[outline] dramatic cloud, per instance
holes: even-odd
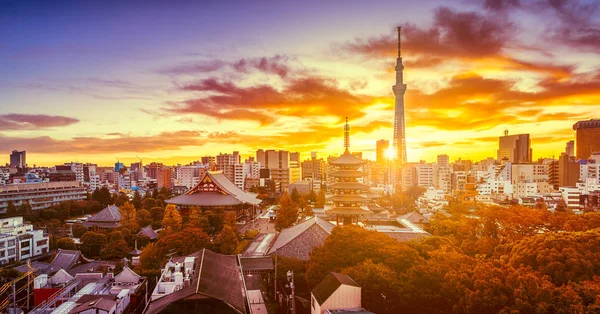
[[[54,116],[39,114],[2,114],[0,117],[0,130],[31,130],[67,126],[79,122],[78,119],[62,116]]]
[[[208,93],[208,96],[192,99],[179,103],[172,103],[164,109],[173,113],[190,113],[210,116],[220,119],[243,120],[259,121],[262,125],[275,122],[278,115],[299,117],[322,116],[329,116],[357,118],[365,116],[367,107],[374,102],[375,97],[356,94],[340,88],[335,80],[317,76],[309,76],[290,79],[284,82],[285,86],[281,90],[269,85],[260,85],[248,87],[242,87],[228,81],[224,81],[214,78],[205,79],[193,84],[183,86],[181,90]]]
[[[282,55],[276,55],[272,57],[250,58],[245,58],[231,62],[224,60],[217,59],[185,62],[175,66],[159,70],[160,74],[174,75],[191,74],[189,75],[215,72],[221,70],[227,67],[238,73],[242,73],[247,74],[256,71],[268,74],[274,74],[279,76],[285,78],[291,70],[289,63],[289,57]]]

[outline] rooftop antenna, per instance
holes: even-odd
[[[348,122],[348,117],[346,117],[346,121],[344,129],[344,141],[345,153],[349,155],[350,140],[349,136],[349,132],[350,128]]]
[[[504,136],[508,136],[509,132],[508,129],[505,129],[504,132]]]
[[[141,165],[143,163],[142,159],[137,155],[136,156],[139,160]]]

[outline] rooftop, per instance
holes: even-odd
[[[331,272],[312,290],[312,294],[315,298],[319,304],[323,304],[340,286],[345,285],[356,287],[360,287],[353,279],[346,275],[338,273]]]

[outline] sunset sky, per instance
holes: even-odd
[[[568,140],[574,139],[573,124],[579,120],[600,118],[600,9],[597,1],[550,0],[376,1],[213,1],[95,1],[0,1],[0,164],[6,163],[11,149],[27,150],[27,164],[50,165],[71,161],[113,164],[117,158],[126,163],[137,161],[136,154],[146,162],[187,163],[203,156],[239,150],[244,156],[253,155],[257,148],[302,151],[304,159],[315,149],[321,157],[343,152],[343,119],[348,116],[351,124],[351,151],[363,151],[366,157],[373,159],[376,140],[392,138],[394,68],[396,49],[395,26],[403,26],[403,52],[407,90],[405,103],[408,159],[433,161],[438,154],[477,160],[496,155],[498,137],[508,128],[510,134],[531,133],[533,158],[559,156]]]

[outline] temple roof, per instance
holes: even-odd
[[[110,205],[105,208],[99,212],[93,215],[87,221],[83,222],[83,226],[88,227],[96,226],[102,228],[115,228],[120,226],[120,222],[121,218],[118,207],[114,205]]]
[[[366,163],[366,161],[364,161],[348,152],[346,152],[338,158],[330,162],[333,165],[362,165]]]
[[[320,243],[313,243],[317,246],[321,245],[324,238],[315,239],[309,238],[314,235],[307,232],[310,228],[314,226],[324,231],[328,236],[331,232],[335,226],[329,222],[321,218],[315,217],[294,226],[290,227],[282,230],[279,234],[276,240],[274,245],[269,249],[267,254],[272,254],[276,251],[284,247],[289,243],[298,238],[300,238],[306,235],[308,241],[315,241]]]
[[[256,198],[254,194],[243,191],[229,180],[221,171],[216,172],[208,171],[196,186],[184,194],[165,201],[166,203],[179,205],[196,206],[231,206],[245,204],[257,205],[261,203],[261,200]]]
[[[50,274],[62,269],[66,270],[70,270],[79,260],[81,256],[81,252],[79,251],[72,250],[58,249],[58,251],[51,263],[43,270],[43,273]]]
[[[365,184],[357,182],[337,182],[330,186],[333,189],[344,189],[355,190],[353,189],[360,190],[365,190],[369,189],[369,186]]]
[[[365,202],[370,201],[370,198],[357,194],[338,194],[336,195],[332,195],[327,198],[327,200],[335,202]]]
[[[141,229],[138,233],[138,235],[143,236],[145,236],[153,240],[158,238],[158,235],[151,225],[150,225]]]
[[[349,177],[353,178],[366,176],[364,175],[366,174],[362,172],[357,170],[338,170],[330,173],[330,176],[335,177]]]
[[[333,207],[333,206],[330,208],[325,207],[325,213],[329,215],[331,215],[330,214],[343,216],[344,215],[365,215],[373,213],[368,209],[368,207],[367,206],[355,207]]]
[[[137,284],[140,280],[142,277],[129,268],[130,267],[125,266],[121,272],[117,275],[114,278],[114,282],[118,284],[123,283]]]

